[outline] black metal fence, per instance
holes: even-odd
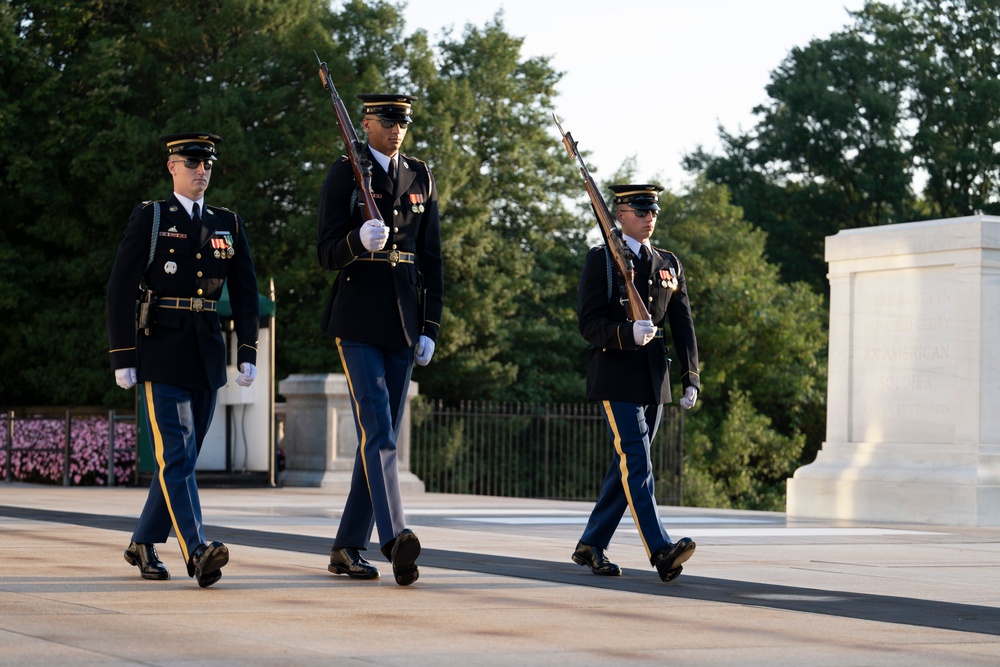
[[[605,421],[597,403],[549,405],[466,401],[453,406],[434,400],[417,400],[411,407],[412,422],[410,468],[432,492],[559,499],[595,500],[612,458],[613,450]],[[681,467],[683,415],[675,406],[664,406],[661,423],[651,448],[657,499],[662,504],[677,505],[681,503]]]
[[[6,410],[0,413],[0,468],[4,481],[22,481],[62,485],[113,485],[134,483],[137,455],[137,442],[134,414],[119,414],[113,410],[107,412],[84,409],[61,409],[43,408],[20,411]]]
[[[598,404],[539,404],[465,401],[455,404],[419,397],[412,404],[410,468],[431,492],[580,500],[595,500],[613,454],[608,431]],[[51,408],[0,412],[0,474],[5,481],[24,481],[66,485],[118,485],[135,483],[138,445],[134,414]],[[682,495],[681,465],[683,413],[673,406],[665,406],[661,423],[651,447],[657,498],[661,504],[680,505]]]

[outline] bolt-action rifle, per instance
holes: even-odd
[[[318,54],[314,50],[319,66],[319,75],[325,89],[330,91],[335,109],[337,121],[361,195],[361,201],[364,211],[366,220],[383,220],[372,195],[371,186],[372,167],[363,143],[359,139],[342,100],[335,87],[327,64],[319,58]]]
[[[578,160],[585,185],[598,221],[600,229],[613,263],[623,280],[627,296],[621,298],[621,304],[627,308],[630,320],[635,321],[652,319],[634,283],[634,267],[621,235],[608,208],[577,147],[577,143],[570,134],[564,130],[554,112],[553,118],[561,134],[563,143],[570,155]]]

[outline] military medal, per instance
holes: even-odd
[[[213,237],[211,240],[211,244],[214,249],[214,255],[217,259],[220,258],[225,258],[227,245],[224,239],[219,237]]]
[[[673,290],[676,290],[678,285],[675,277],[670,269],[663,269],[658,272],[661,279],[661,287],[666,288],[668,287]]]
[[[423,194],[419,193],[409,193],[409,199],[411,203],[411,210],[415,213],[420,213],[424,212],[425,208],[423,203],[424,199]]]
[[[234,257],[235,251],[233,245],[233,239],[230,234],[226,234],[224,238],[225,238],[226,248],[226,255],[230,258]]]
[[[168,274],[172,274],[176,273],[177,269],[177,264],[173,261],[167,261],[164,266],[164,271]]]

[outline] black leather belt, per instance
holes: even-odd
[[[379,251],[371,252],[357,258],[361,260],[374,261],[383,261],[388,262],[394,266],[399,263],[415,263],[415,253],[409,252],[403,252],[393,250],[389,251]]]
[[[188,310],[196,312],[216,312],[217,301],[200,298],[167,298],[161,297],[156,299],[156,306],[162,308]]]

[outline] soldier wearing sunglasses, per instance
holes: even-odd
[[[322,268],[337,273],[321,319],[321,329],[335,339],[349,387],[359,442],[351,485],[331,552],[329,572],[359,579],[379,578],[379,570],[363,557],[376,526],[381,553],[391,563],[396,583],[405,586],[417,581],[420,544],[415,533],[406,527],[400,495],[396,450],[413,363],[426,367],[433,357],[443,309],[443,269],[436,187],[427,164],[399,152],[412,120],[413,96],[390,94],[361,94],[363,125],[369,143],[360,154],[372,164],[371,193],[383,220],[365,220],[361,198],[349,160],[345,157],[332,164],[319,196],[318,255]]]
[[[164,543],[173,528],[189,574],[203,588],[218,582],[230,556],[224,543],[205,539],[194,467],[215,410],[217,390],[227,383],[227,351],[216,306],[225,282],[228,289],[237,344],[238,385],[250,386],[255,378],[259,309],[257,281],[242,218],[230,210],[204,204],[221,137],[208,133],[180,133],[160,136],[166,147],[166,167],[173,180],[173,194],[165,200],[144,202],[134,209],[117,251],[108,286],[107,320],[111,363],[118,385],[128,390],[138,383],[146,414],[146,426],[154,456],[154,478],[130,544],[124,554],[125,560],[138,568],[143,579],[166,580],[171,575],[157,555],[155,544]],[[135,296],[141,280],[146,287],[144,305],[152,305],[153,312],[137,330]]]
[[[668,323],[679,366],[679,379],[685,391],[679,403],[685,410],[694,407],[700,388],[697,345],[683,266],[673,253],[650,245],[659,207],[657,201],[661,186],[650,184],[611,185],[617,221],[635,269],[634,285],[645,301],[651,320],[628,322],[623,277],[614,270],[605,246],[593,247],[587,255],[578,290],[579,331],[590,344],[587,384],[587,399],[600,402],[615,451],[589,521],[571,558],[576,564],[588,566],[594,575],[621,575],[621,568],[610,560],[605,552],[626,510],[631,512],[648,558],[664,583],[675,579],[695,550],[695,543],[686,537],[672,543],[659,518],[654,492],[650,446],[659,424],[663,404],[671,402],[670,352],[665,342],[663,326]]]

